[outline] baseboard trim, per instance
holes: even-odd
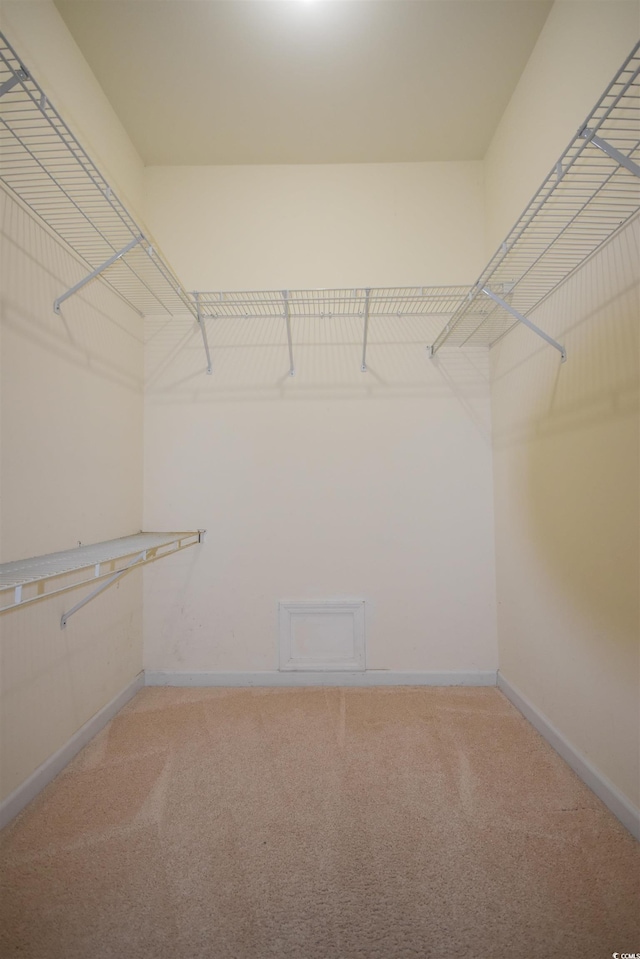
[[[355,687],[382,686],[496,686],[496,671],[453,671],[431,672],[379,670],[322,672],[316,671],[295,671],[217,672],[213,671],[189,672],[145,670],[145,682],[147,686],[218,687],[273,687],[332,686]]]
[[[103,728],[144,685],[144,673],[140,672],[117,696],[108,703],[89,720],[56,752],[43,763],[19,786],[0,803],[0,829],[6,825],[54,779],[85,745]]]
[[[524,695],[498,672],[497,686],[511,702],[534,727],[581,779],[623,824],[635,838],[640,839],[640,810],[624,796],[610,780],[605,776],[564,737],[554,726]]]

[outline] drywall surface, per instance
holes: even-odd
[[[53,313],[53,300],[85,275],[87,270],[14,201],[3,192],[0,196],[2,232],[2,415],[2,561],[54,551],[130,533],[140,529],[142,498],[142,388],[143,321],[118,296],[97,280],[62,304],[60,315]]]
[[[535,313],[534,320],[567,346],[568,361],[560,367],[557,355],[524,329],[514,331],[492,351],[492,380],[499,645],[501,673],[549,719],[551,723],[631,801],[639,805],[639,562],[638,553],[639,505],[638,326],[640,314],[640,248],[638,223],[620,235]]]
[[[1,194],[0,471],[0,561],[4,562],[128,534],[142,527],[142,393],[143,331],[141,319],[99,281],[92,283],[63,305],[60,317],[53,313],[53,300],[85,275],[88,270],[24,210],[5,194]],[[59,618],[87,592],[79,590],[0,615],[0,799],[7,796],[134,678],[142,666],[142,579],[138,570],[75,615],[62,632]],[[52,2],[5,2],[0,7],[0,26],[48,96],[121,195],[134,208],[140,208],[142,164]]]
[[[556,0],[545,23],[533,52],[499,124],[485,158],[487,259],[493,254],[589,114],[640,37],[640,3],[636,0],[593,2],[589,0]]]
[[[55,107],[112,186],[113,192],[119,196],[133,215],[139,219],[142,206],[142,186],[143,164],[128,136],[56,8],[52,0],[3,0],[0,4],[0,28]]]
[[[492,410],[494,453],[499,655],[501,672],[549,721],[629,799],[638,805],[639,652],[638,569],[638,327],[640,312],[637,287],[640,264],[636,224],[608,245],[531,317],[567,348],[568,360],[561,366],[557,353],[523,327],[512,332],[492,352]],[[631,51],[640,31],[638,3],[555,3],[486,158],[488,236],[492,252]]]
[[[150,371],[145,424],[145,523],[207,528],[206,543],[145,570],[145,666],[157,670],[257,670],[278,668],[278,600],[363,598],[366,603],[367,668],[408,670],[491,669],[496,667],[491,478],[486,357],[443,357],[431,368],[418,341],[372,344],[370,373],[359,373],[359,347],[317,326],[308,346],[297,345],[298,373],[288,378],[285,344],[241,342],[230,324],[219,331],[214,343],[214,377],[193,371],[193,348],[150,357],[168,365],[160,378]]]
[[[87,270],[5,193],[0,194],[1,327],[0,332],[0,560],[4,562],[136,532],[142,525],[142,320],[100,282],[90,285],[63,305],[60,317],[53,312],[53,299],[79,279]],[[78,590],[0,615],[0,799],[5,797],[131,681],[142,666],[142,587],[138,570],[73,617],[63,632],[59,617],[87,592]]]
[[[483,168],[481,162],[211,167],[148,167],[145,171],[145,218],[187,289],[231,290],[317,288],[472,283],[483,264]]]
[[[443,351],[433,363],[424,350],[443,322],[393,318],[371,320],[367,373],[361,373],[362,320],[323,317],[292,323],[296,374],[290,377],[284,320],[207,320],[214,371],[207,377],[200,334],[193,323],[149,321],[145,423],[145,523],[208,529],[204,544],[145,570],[145,666],[155,670],[257,671],[278,669],[278,600],[365,599],[366,667],[383,670],[488,670],[496,667],[492,494],[487,354]],[[150,170],[147,215],[179,271],[200,288],[354,285],[359,282],[402,284],[412,278],[457,282],[479,269],[482,243],[481,178],[476,164],[427,164],[384,170],[373,168],[288,168],[225,170]],[[452,221],[457,221],[459,243],[448,242]]]

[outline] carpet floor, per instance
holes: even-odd
[[[146,689],[140,693],[0,836],[0,956],[31,959],[485,959],[610,959],[613,953],[640,952],[640,846],[495,688]]]

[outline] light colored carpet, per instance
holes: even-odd
[[[640,846],[495,688],[438,688],[193,690],[145,688],[1,836],[0,956],[27,959],[420,959],[607,959],[614,953],[640,950]]]

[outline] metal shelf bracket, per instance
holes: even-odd
[[[55,313],[59,314],[61,304],[70,297],[103,272],[114,263],[136,246],[144,241],[144,236],[140,235],[129,242],[128,244],[81,280],[60,297],[55,300],[53,308]]]
[[[640,178],[640,166],[627,156],[618,150],[607,141],[595,135],[595,132],[586,127],[580,132],[580,137],[584,138],[628,170],[636,176]]]
[[[8,92],[21,81],[29,79],[28,73],[23,69],[22,69],[15,72],[13,76],[0,85],[0,97]]]
[[[68,611],[62,615],[59,628],[64,629],[70,617],[108,588],[117,580],[125,575],[135,566],[146,561],[147,557],[147,550],[144,550],[130,563],[107,579],[99,586],[91,592]]]
[[[207,360],[207,374],[212,375],[212,364],[205,325],[200,306],[199,293],[194,291],[194,295],[197,314],[197,320],[200,328]]]
[[[486,287],[481,291],[485,294],[505,310],[543,339],[561,353],[561,362],[565,362],[567,357],[565,348],[552,338],[529,319],[514,308],[503,299],[488,288]]]
[[[291,324],[290,315],[289,292],[285,290],[282,294],[284,302],[284,315],[286,324],[290,365],[289,374],[291,376],[295,375],[295,370],[292,345]]]
[[[371,288],[366,288],[365,293],[364,320],[363,345],[361,372],[367,372],[366,356],[370,306],[370,300]]]

